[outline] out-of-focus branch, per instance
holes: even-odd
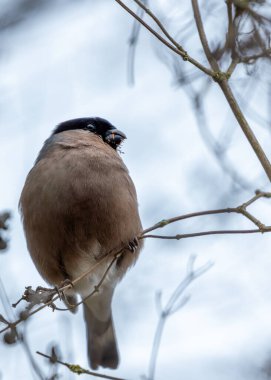
[[[138,0],[134,0],[155,22],[162,31],[165,36],[170,42],[163,37],[158,33],[148,24],[134,12],[121,0],[114,0],[120,5],[130,14],[136,19],[157,38],[165,45],[177,54],[194,65],[206,74],[210,76],[218,83],[237,121],[246,137],[259,160],[264,170],[270,181],[271,181],[271,164],[265,153],[249,125],[236,100],[228,83],[229,75],[232,73],[238,62],[235,57],[227,72],[222,72],[219,67],[218,63],[210,50],[207,38],[205,33],[197,0],[191,0],[196,24],[203,49],[212,69],[210,70],[202,65],[197,61],[190,57],[180,44],[171,36],[151,10],[146,7]],[[257,39],[261,40],[260,37]]]
[[[40,380],[45,380],[45,377],[42,372],[40,367],[39,366],[36,362],[33,356],[30,348],[28,343],[26,331],[24,331],[24,334],[20,336],[19,340],[22,345],[24,349],[28,359],[31,365],[37,376]]]
[[[218,83],[228,103],[240,126],[254,151],[258,158],[270,181],[271,181],[271,165],[266,155],[253,132],[249,125],[236,100],[228,83],[227,75],[221,72],[218,64],[210,50],[207,38],[205,33],[197,0],[191,0],[194,13],[194,17],[203,49],[208,60],[213,70],[217,73],[217,77],[213,77]],[[231,67],[229,71],[233,71],[233,67]]]
[[[72,372],[78,375],[84,374],[89,375],[100,378],[104,379],[115,380],[126,380],[123,378],[115,377],[107,375],[97,373],[97,372],[90,371],[81,367],[81,366],[74,364],[67,363],[60,360],[56,357],[50,356],[45,354],[38,351],[36,353],[41,356],[46,358],[50,360],[50,362],[55,364],[56,363],[60,364],[66,367]]]
[[[235,29],[233,21],[232,2],[231,0],[227,0],[226,3],[227,8],[228,24],[228,29],[226,39],[226,46],[231,49],[232,53],[232,58],[234,58],[235,54]]]
[[[228,126],[224,129],[224,133],[218,137],[215,137],[209,127],[209,124],[205,110],[205,101],[209,90],[210,91],[212,82],[209,77],[205,77],[200,87],[196,84],[193,83],[199,78],[200,73],[194,70],[191,75],[180,62],[177,56],[170,54],[163,54],[159,51],[161,59],[173,72],[174,78],[178,87],[180,87],[191,102],[193,109],[194,109],[193,116],[195,118],[199,133],[207,147],[215,158],[223,173],[226,173],[230,178],[232,182],[232,186],[233,190],[241,188],[247,191],[251,192],[255,186],[255,181],[248,181],[241,173],[241,168],[234,165],[234,163],[229,160],[227,153],[229,147],[232,141],[233,130],[233,126]]]
[[[163,332],[167,319],[172,315],[181,309],[189,300],[190,296],[183,296],[183,294],[192,282],[201,276],[205,273],[212,267],[213,263],[209,262],[202,266],[197,269],[194,269],[194,266],[196,258],[195,256],[191,256],[188,261],[187,267],[187,271],[186,275],[174,291],[168,301],[165,307],[162,307],[161,302],[161,291],[157,296],[156,301],[159,314],[159,319],[155,333],[149,366],[149,372],[146,380],[154,380],[155,376],[156,365],[158,354],[159,349]]]
[[[2,235],[2,231],[7,231],[8,229],[8,225],[7,223],[11,216],[12,215],[8,212],[2,212],[4,213],[0,213],[0,251],[3,250],[5,250],[7,247],[7,239]]]
[[[249,64],[255,62],[257,59],[262,58],[271,58],[271,48],[264,50],[260,53],[248,56],[240,57],[239,56],[239,61],[243,63],[247,63]]]
[[[168,39],[175,47],[186,55],[187,53],[183,47],[179,44],[176,41],[169,33],[158,18],[144,3],[139,0],[134,0],[135,3],[144,10],[157,25]]]
[[[239,124],[254,151],[260,162],[264,170],[270,181],[271,181],[271,166],[270,162],[258,141],[242,112],[235,97],[234,96],[230,87],[226,79],[224,79],[219,82],[219,85],[224,95],[227,100],[229,105]]]
[[[41,380],[44,380],[45,378],[40,367],[38,365],[32,355],[28,342],[27,337],[27,333],[26,328],[27,324],[24,324],[24,329],[23,333],[18,334],[15,328],[11,328],[9,332],[4,336],[4,342],[7,344],[12,344],[16,342],[16,341],[20,342],[24,350],[28,360],[37,377]],[[10,305],[10,303],[3,282],[0,277],[0,299],[7,315],[11,315],[14,319],[14,313]],[[9,323],[0,313],[0,322],[7,324]]]
[[[141,24],[137,22],[135,18],[132,29],[131,34],[128,40],[129,47],[128,56],[128,64],[127,62],[128,70],[127,69],[128,77],[128,84],[133,85],[134,85],[135,81],[134,75],[135,69],[135,56],[136,48],[138,43]],[[139,18],[143,18],[144,14],[144,10],[142,10],[139,6],[138,13]]]
[[[194,59],[185,51],[181,45],[179,45],[175,40],[175,44],[170,43],[158,33],[131,9],[125,4],[120,0],[114,0],[122,7],[138,21],[158,39],[165,45],[170,49],[183,58],[184,61],[188,61],[198,68],[200,70],[206,74],[213,77],[214,73],[213,72],[204,66]],[[149,10],[148,11],[148,15],[152,14],[154,16],[151,18],[158,20],[156,16]],[[159,21],[158,25],[161,29],[161,25],[163,27],[162,31],[165,30],[165,29],[160,21]],[[142,4],[143,3],[137,1],[137,4],[141,4],[140,5],[143,9],[144,4]],[[172,36],[171,39],[173,40]]]
[[[109,257],[105,256],[100,260],[89,271],[72,281],[68,281],[68,284],[66,284],[66,280],[59,288],[50,288],[38,287],[34,291],[31,286],[26,287],[26,290],[21,298],[14,304],[11,306],[15,307],[23,300],[29,303],[27,307],[26,307],[25,311],[21,313],[20,318],[13,322],[9,322],[4,318],[0,315],[0,322],[6,324],[6,327],[0,330],[0,334],[10,329],[11,332],[16,331],[16,326],[30,317],[37,313],[43,309],[47,306],[54,310],[58,310],[62,311],[71,310],[75,308],[79,305],[84,302],[84,300],[92,296],[99,291],[100,287],[115,261],[118,260],[125,250],[130,247],[124,247],[115,253],[110,263],[106,269],[98,284],[93,287],[93,291],[86,297],[82,301],[75,305],[71,305],[69,308],[62,309],[55,306],[55,301],[64,297],[64,292],[69,289],[73,287],[77,283],[86,276],[92,272],[105,261]],[[42,303],[42,305],[35,309],[31,311],[35,306]]]
[[[240,187],[248,191],[253,190],[253,186],[245,177],[240,174],[240,169],[236,167],[228,160],[227,155],[227,150],[230,144],[231,140],[229,137],[231,130],[227,127],[227,138],[219,139],[215,138],[209,129],[206,115],[204,105],[203,103],[205,99],[202,95],[202,93],[206,93],[206,84],[201,91],[197,93],[192,94],[190,97],[192,104],[195,109],[194,116],[196,120],[198,129],[204,142],[216,159],[223,172],[224,173],[228,174],[232,181],[234,186]],[[211,82],[208,80],[207,85]]]
[[[136,238],[139,239],[151,238],[168,239],[175,239],[179,240],[184,238],[200,236],[223,234],[239,234],[262,233],[271,232],[271,226],[266,226],[258,219],[254,215],[247,211],[247,207],[261,198],[271,198],[271,193],[266,192],[256,191],[255,195],[246,202],[236,207],[204,211],[191,213],[175,217],[169,219],[165,219],[146,229]],[[124,254],[133,254],[126,251],[131,249],[129,246],[124,246],[113,255],[111,260],[100,280],[87,297],[78,303],[67,308],[59,308],[55,306],[55,301],[65,296],[65,292],[92,272],[106,260],[108,260],[107,254],[101,259],[91,269],[72,281],[65,282],[58,288],[50,289],[39,287],[34,291],[31,286],[27,288],[20,300],[12,306],[16,307],[21,300],[29,302],[24,312],[22,312],[20,318],[14,322],[10,322],[0,315],[0,322],[6,325],[0,332],[1,333],[11,330],[5,334],[12,334],[16,333],[16,326],[23,321],[48,306],[54,310],[64,311],[73,309],[82,303],[88,298],[98,292],[104,280],[108,274],[111,268],[118,259]],[[181,234],[173,236],[165,236],[149,234],[150,232],[176,222],[179,221],[196,217],[219,214],[228,214],[230,213],[241,214],[255,225],[258,229],[206,231],[186,234]],[[37,304],[43,304],[36,309],[32,310]]]

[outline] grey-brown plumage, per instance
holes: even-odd
[[[127,169],[115,148],[119,142],[114,133],[105,135],[99,130],[83,129],[80,124],[80,128],[59,128],[45,143],[34,166],[28,175],[21,195],[20,204],[28,249],[35,264],[42,277],[50,284],[59,285],[66,279],[74,280],[89,270],[103,258],[101,262],[90,275],[81,280],[75,287],[74,291],[85,297],[93,290],[93,286],[97,284],[111,261],[114,253],[134,239],[142,229],[139,215],[135,188]],[[128,250],[120,261],[115,263],[106,277],[99,292],[94,296],[87,299],[84,304],[84,315],[87,327],[87,333],[89,360],[91,366],[94,370],[99,366],[116,368],[119,361],[111,310],[111,302],[115,286],[136,259],[141,247],[141,243],[134,254]],[[71,290],[67,296],[68,302],[74,302],[74,295]],[[88,121],[88,126],[94,124],[88,120],[104,120],[102,119],[79,119]]]

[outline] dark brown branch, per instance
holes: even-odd
[[[50,360],[50,362],[60,364],[66,367],[72,372],[78,375],[84,374],[88,375],[92,375],[92,376],[104,379],[115,380],[126,380],[123,378],[115,377],[107,375],[97,373],[97,372],[87,370],[78,365],[72,364],[65,362],[62,361],[57,358],[47,355],[38,351],[36,353]]]

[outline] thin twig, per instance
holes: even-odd
[[[151,33],[165,45],[170,49],[183,58],[183,60],[188,61],[191,63],[203,72],[208,75],[212,77],[213,77],[214,73],[210,70],[188,55],[186,51],[180,50],[170,43],[152,28],[141,18],[134,12],[125,4],[120,0],[114,0],[123,8],[137,20]]]
[[[23,334],[16,334],[14,338],[14,343],[15,343],[17,339],[21,344],[32,367],[37,376],[40,380],[43,380],[44,378],[41,368],[38,365],[33,357],[28,343],[27,336],[26,327],[26,323],[24,326],[24,330]],[[0,297],[5,310],[7,315],[11,314],[14,318],[15,316],[13,310],[10,305],[9,301],[4,284],[0,277]]]
[[[45,377],[41,369],[35,360],[30,349],[27,338],[26,329],[25,330],[23,336],[21,336],[19,340],[23,347],[33,369],[40,380],[44,380],[45,378]]]
[[[190,95],[190,97],[192,104],[195,109],[194,116],[197,122],[197,126],[200,133],[206,145],[210,150],[214,156],[217,160],[217,162],[221,168],[223,173],[225,173],[230,177],[232,181],[234,186],[236,185],[247,191],[252,191],[254,186],[248,181],[240,174],[238,169],[229,159],[227,155],[227,150],[231,143],[230,133],[232,135],[232,127],[226,129],[226,137],[225,135],[215,138],[208,125],[207,118],[204,107],[203,103],[206,99],[201,95],[206,93],[207,86],[211,83],[208,77],[206,83],[203,87],[200,92],[196,92],[194,95]],[[191,83],[187,85],[191,87]]]
[[[199,35],[202,45],[204,51],[207,59],[212,69],[216,72],[216,71],[220,71],[220,69],[217,62],[214,57],[209,47],[208,41],[205,33],[201,17],[197,0],[191,0],[194,14],[194,16]]]
[[[183,47],[179,44],[177,42],[169,33],[158,18],[157,17],[147,6],[140,1],[138,0],[133,0],[136,4],[144,10],[154,21],[156,23],[163,33],[176,48],[184,53],[185,56],[187,53]]]
[[[57,358],[54,358],[38,351],[36,353],[48,359],[53,363],[57,363],[62,365],[66,367],[72,372],[78,375],[84,374],[89,375],[100,378],[112,380],[126,380],[123,378],[115,377],[107,375],[97,373],[97,372],[90,371],[78,365],[65,362],[62,361]]]
[[[92,292],[80,302],[75,305],[72,305],[68,308],[58,308],[53,304],[56,300],[60,299],[60,294],[73,287],[79,281],[92,272],[109,257],[104,257],[95,265],[88,271],[84,273],[73,281],[72,281],[67,285],[65,285],[55,290],[50,300],[42,305],[36,309],[32,311],[27,314],[27,319],[43,309],[47,306],[52,307],[53,310],[70,310],[76,307],[82,303],[86,299],[92,296],[99,291],[101,285],[113,264],[120,256],[125,249],[123,247],[120,251],[115,254],[113,258],[102,277],[98,284],[93,287],[94,288]],[[0,330],[0,334],[4,332],[10,328],[14,328],[25,319],[20,318],[14,322],[10,322],[6,327]]]
[[[177,240],[193,237],[200,236],[224,234],[246,234],[271,232],[271,226],[265,226],[262,222],[249,212],[247,211],[247,207],[261,198],[271,198],[271,193],[257,190],[254,196],[246,202],[236,207],[190,213],[163,220],[144,230],[136,237],[139,239],[151,238]],[[184,234],[179,234],[172,236],[168,236],[149,234],[147,233],[166,226],[175,222],[191,218],[209,215],[220,214],[225,214],[227,213],[233,213],[242,215],[256,226],[257,226],[257,229],[238,230],[221,230],[207,231]],[[111,250],[112,259],[107,267],[98,283],[93,288],[93,289],[88,296],[78,303],[68,308],[57,308],[54,303],[54,302],[60,298],[60,294],[73,287],[86,276],[90,275],[94,270],[106,260],[108,260],[108,256],[106,255],[89,270],[74,280],[62,286],[58,289],[45,289],[44,292],[48,291],[49,296],[41,298],[43,304],[36,309],[28,312],[27,317],[28,318],[48,306],[55,310],[69,310],[81,304],[85,299],[94,295],[100,288],[106,276],[115,262],[130,247],[124,246],[113,255]],[[5,327],[0,332],[1,333],[10,329],[15,329],[15,327],[25,319],[21,318],[14,322],[7,322]],[[21,299],[28,300],[24,295]],[[35,295],[34,291],[31,292]],[[38,293],[39,294],[43,295],[43,293]]]
[[[146,229],[142,232],[142,236],[150,232],[159,228],[163,228],[169,224],[174,223],[181,220],[193,218],[202,216],[218,214],[233,213],[241,214],[247,218],[252,222],[259,228],[268,228],[245,209],[249,206],[256,201],[261,198],[271,198],[271,192],[262,192],[257,190],[254,196],[246,202],[239,206],[235,207],[204,211],[191,213],[167,219],[164,219],[159,222],[155,224],[151,227]],[[261,231],[257,230],[258,232],[263,232]],[[263,231],[264,233],[268,231]]]
[[[155,234],[149,235],[144,235],[144,238],[154,238],[158,239],[177,240],[181,240],[181,239],[197,237],[202,236],[212,235],[233,234],[245,234],[260,233],[271,232],[271,226],[267,226],[262,230],[258,229],[242,230],[215,230],[200,232],[184,234],[170,235],[153,235]]]
[[[230,75],[236,66],[237,60],[229,66],[229,72],[221,72],[219,66],[212,53],[209,47],[208,41],[205,33],[197,0],[191,0],[193,8],[196,23],[198,31],[203,48],[212,70],[208,69],[192,58],[188,54],[182,50],[183,48],[174,39],[174,45],[170,43],[152,28],[125,4],[120,0],[115,0],[118,4],[136,19],[148,30],[165,45],[177,54],[194,65],[202,71],[213,78],[218,83],[232,110],[235,117],[249,142],[260,162],[264,170],[270,181],[271,181],[271,164],[249,125],[238,104],[227,81]],[[148,9],[148,13],[154,21],[158,18]],[[142,4],[141,2],[137,0],[137,4]],[[180,48],[176,48],[177,44]],[[161,22],[158,20],[161,25]]]
[[[154,380],[157,360],[163,332],[164,328],[167,318],[173,314],[185,305],[186,305],[189,299],[189,296],[183,297],[183,294],[185,291],[193,281],[208,271],[212,267],[213,263],[209,262],[202,266],[196,270],[194,270],[195,256],[191,256],[188,261],[187,268],[187,272],[185,277],[180,283],[174,291],[168,301],[165,307],[163,309],[160,304],[160,311],[159,320],[156,329],[153,342],[151,355],[149,365],[149,373],[147,379],[150,380]]]
[[[226,79],[222,79],[222,80],[218,82],[219,85],[226,98],[233,113],[251,146],[259,160],[264,170],[270,181],[271,181],[271,164],[264,151],[258,141],[254,133],[250,127],[236,100],[228,83]]]
[[[240,62],[245,63],[252,63],[250,62],[255,61],[260,58],[266,58],[270,59],[271,57],[271,48],[265,50],[260,53],[249,56],[243,56],[239,57]]]
[[[79,302],[74,305],[72,305],[68,308],[61,308],[55,307],[55,310],[61,311],[65,311],[70,310],[77,307],[82,304],[83,304],[85,300],[91,297],[95,294],[99,292],[101,286],[105,279],[105,278],[113,265],[121,255],[123,253],[117,253],[119,254],[115,254],[112,260],[106,269],[103,275],[97,285],[95,285],[93,291],[85,297]],[[86,275],[85,273],[84,276]],[[87,274],[89,274],[88,272]]]
[[[135,18],[134,21],[132,28],[131,34],[128,41],[129,45],[127,68],[128,80],[128,84],[132,85],[133,86],[135,82],[134,74],[135,68],[135,56],[136,48],[138,43],[140,30],[141,29],[141,25]],[[142,19],[144,14],[144,10],[143,9],[139,7],[138,12],[138,16]]]

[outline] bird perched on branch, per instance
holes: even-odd
[[[142,245],[136,238],[142,230],[138,209],[136,191],[127,169],[118,152],[118,148],[126,136],[105,119],[97,118],[82,118],[66,121],[58,125],[44,144],[32,169],[27,176],[20,200],[20,206],[28,249],[41,276],[51,285],[60,286],[66,279],[73,281],[90,270],[89,274],[76,283],[66,296],[66,302],[72,305],[76,304],[75,293],[79,293],[83,299],[89,295],[102,278],[115,255],[121,248],[126,247],[124,253],[115,261],[103,280],[98,292],[84,301],[84,314],[87,330],[88,352],[90,366],[94,369],[100,367],[116,368],[119,362],[119,358],[111,312],[111,303],[115,286],[129,268],[136,260]]]

